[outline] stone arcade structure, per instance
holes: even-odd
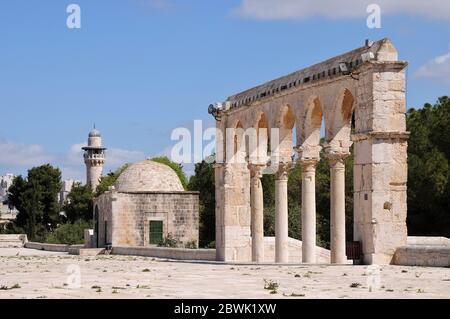
[[[407,238],[406,217],[407,147],[405,88],[405,69],[408,63],[398,60],[397,51],[387,38],[374,43],[366,42],[365,46],[232,96],[223,103],[209,109],[217,121],[218,134],[216,149],[217,163],[215,167],[216,193],[216,237],[217,261],[239,261],[274,262],[264,258],[262,171],[269,166],[276,169],[276,217],[275,262],[289,263],[288,212],[287,193],[288,171],[292,164],[293,145],[302,169],[302,260],[306,263],[317,262],[316,236],[315,170],[322,146],[330,163],[331,235],[331,263],[346,263],[345,194],[345,170],[344,161],[354,144],[354,240],[361,242],[364,264],[390,264],[397,248],[406,245]],[[251,150],[245,133],[248,128],[254,128],[258,131],[256,150]],[[325,143],[320,146],[320,131],[323,120],[325,128]],[[233,154],[233,161],[225,160],[229,151]],[[296,128],[296,141],[292,141],[292,131]],[[272,134],[271,128],[279,128],[278,134]],[[354,121],[354,131],[352,131],[352,117]],[[278,148],[272,149],[278,140]]]

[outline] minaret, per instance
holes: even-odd
[[[94,129],[89,133],[88,142],[88,146],[82,148],[84,151],[84,161],[86,165],[87,174],[86,183],[91,185],[92,190],[95,191],[99,183],[100,179],[102,175],[102,171],[105,159],[105,150],[107,149],[102,146],[102,141],[100,132],[96,129],[94,124]]]

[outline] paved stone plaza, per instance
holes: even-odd
[[[96,257],[84,257],[19,248],[0,248],[0,298],[259,298],[411,298],[450,298],[450,268],[437,268],[394,266],[382,266],[380,270],[380,289],[370,292],[367,285],[373,277],[368,276],[367,266],[309,265],[280,266],[276,265],[237,265],[213,263],[199,263],[177,262],[143,257],[103,255]],[[70,265],[79,265],[81,272],[81,289],[70,289],[66,284],[68,276],[67,270]],[[278,283],[277,293],[271,293],[271,289],[265,289],[266,282]]]

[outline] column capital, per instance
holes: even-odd
[[[330,162],[331,165],[339,164],[343,164],[345,159],[350,155],[350,152],[346,151],[339,150],[335,150],[331,148],[327,148],[329,149],[326,149],[326,156]]]
[[[275,179],[278,180],[283,180],[287,181],[288,179],[288,173],[289,171],[293,166],[292,162],[282,162],[278,164],[278,169],[276,173],[275,174]]]
[[[294,147],[295,151],[298,153],[299,159],[304,160],[302,159],[306,160],[312,158],[312,159],[316,158],[320,158],[320,151],[322,150],[322,146],[318,145],[310,145],[304,144],[306,145],[302,145]]]
[[[298,162],[299,162],[301,166],[303,171],[306,171],[315,170],[315,169],[317,165],[320,160],[320,158],[306,158],[302,159],[299,159]]]
[[[262,178],[262,172],[266,165],[250,163],[248,165],[248,169],[250,170],[250,174],[251,178],[258,178],[258,179]]]

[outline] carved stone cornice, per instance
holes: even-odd
[[[390,131],[371,131],[369,132],[352,134],[351,136],[351,140],[355,142],[374,138],[377,139],[391,139],[408,140],[410,136],[410,132]]]

